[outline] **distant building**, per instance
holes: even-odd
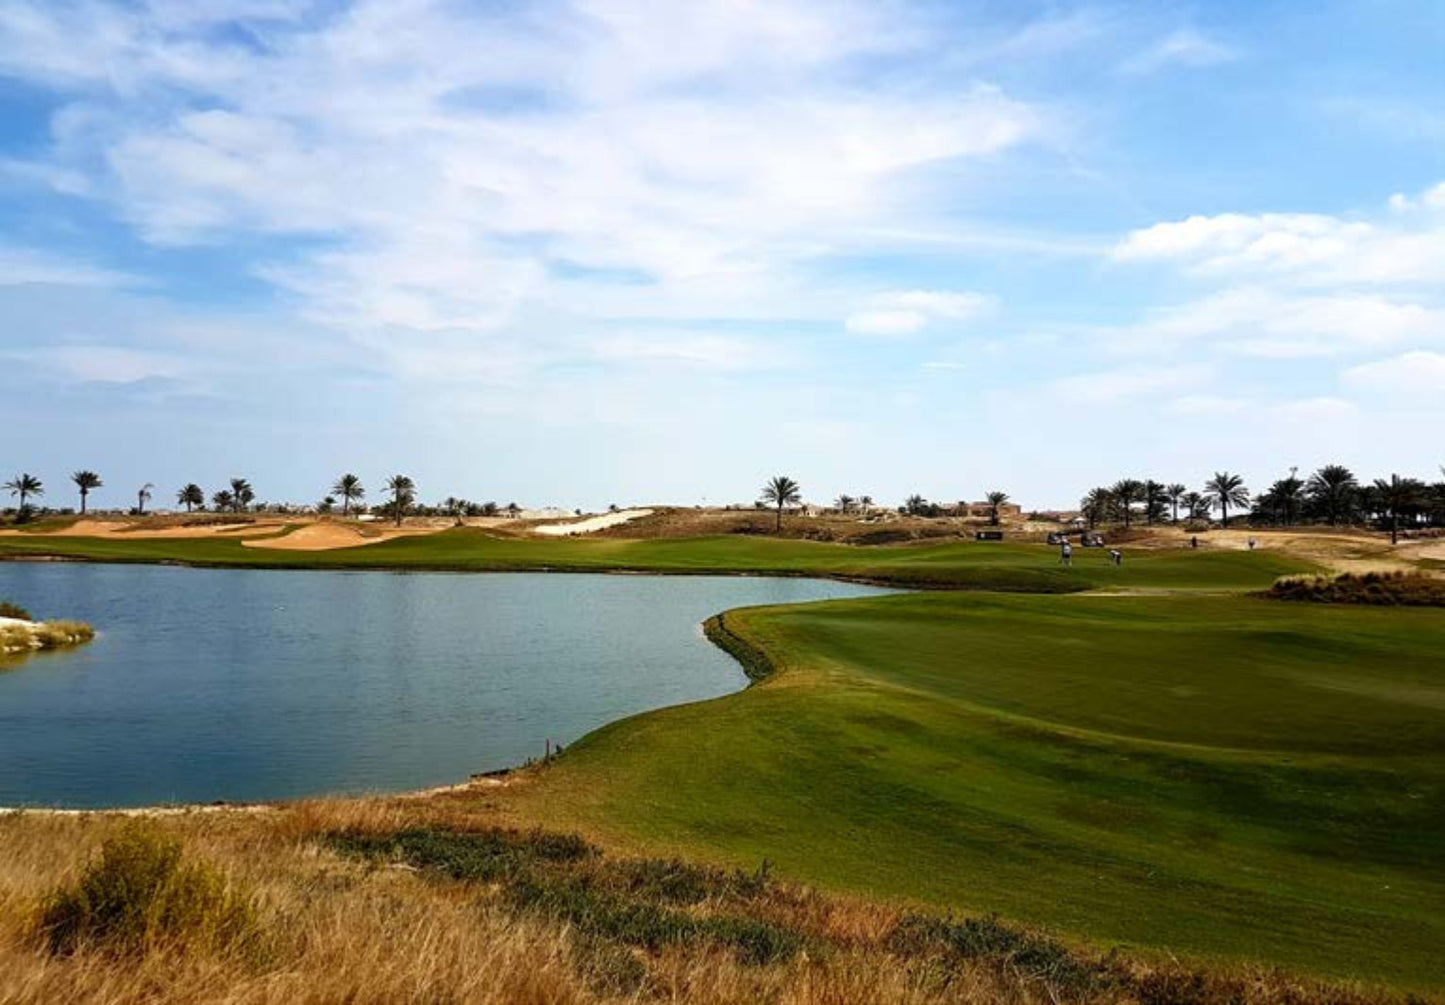
[[[968,518],[981,519],[990,519],[993,514],[993,507],[987,502],[969,502],[960,504],[961,515]],[[998,516],[1000,520],[1015,519],[1022,517],[1022,507],[1014,502],[1004,502],[998,506]]]

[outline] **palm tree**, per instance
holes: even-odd
[[[917,516],[923,513],[927,506],[927,500],[919,494],[915,493],[906,499],[904,505],[904,510],[908,515]]]
[[[865,515],[870,512],[874,505],[874,499],[869,495],[861,495],[858,500],[858,504],[859,508]]]
[[[1161,484],[1150,479],[1144,481],[1141,490],[1141,495],[1145,510],[1146,523],[1152,526],[1156,519],[1162,519],[1165,505],[1168,501],[1167,488]]]
[[[1180,504],[1188,491],[1185,485],[1173,483],[1165,487],[1165,495],[1171,506],[1171,522],[1177,523]]]
[[[1208,500],[1200,492],[1190,491],[1185,494],[1182,500],[1190,520],[1207,518],[1209,507]]]
[[[778,475],[769,480],[762,489],[761,502],[776,506],[777,514],[776,528],[780,533],[783,509],[787,506],[801,501],[800,485],[788,476]]]
[[[846,494],[839,496],[835,502],[835,507],[842,515],[848,515],[851,511],[855,503],[854,498]]]
[[[1286,526],[1293,525],[1305,502],[1305,483],[1297,477],[1296,468],[1291,468],[1289,476],[1274,483],[1270,490],[1271,496],[1280,509]]]
[[[1354,513],[1358,499],[1359,485],[1355,475],[1346,466],[1333,464],[1324,466],[1311,475],[1305,486],[1306,495],[1317,512],[1324,514],[1331,525],[1336,525],[1342,517],[1348,521]]]
[[[40,479],[27,473],[22,473],[3,485],[13,495],[19,495],[19,517],[22,521],[28,518],[27,498],[31,496],[40,496],[44,494],[43,484]]]
[[[350,472],[340,477],[332,487],[331,492],[342,500],[343,508],[342,513],[343,517],[349,516],[352,502],[363,499],[365,495],[365,490],[358,476]]]
[[[189,483],[178,491],[176,497],[179,504],[185,505],[187,512],[191,513],[196,506],[204,507],[205,501],[204,493],[200,486],[194,483]]]
[[[96,473],[86,470],[81,470],[72,474],[71,478],[78,488],[80,497],[80,515],[85,515],[87,511],[87,498],[90,491],[104,486],[101,479]]]
[[[232,505],[236,512],[244,512],[256,496],[249,482],[243,478],[231,478],[230,483],[230,489],[233,501]]]
[[[1110,490],[1110,494],[1113,498],[1123,518],[1125,529],[1130,528],[1133,504],[1141,498],[1144,486],[1142,482],[1134,479],[1125,478],[1115,483]]]
[[[413,502],[415,491],[415,485],[412,479],[406,475],[397,474],[388,479],[385,485],[386,491],[393,493],[393,501],[394,515],[396,526],[400,527],[405,507]]]
[[[988,492],[985,498],[989,507],[990,521],[990,525],[994,526],[998,526],[999,522],[999,515],[1000,507],[1008,501],[1009,497],[1007,493],[995,490]]]
[[[233,509],[235,505],[235,500],[231,491],[226,489],[216,491],[212,496],[212,504],[217,511],[224,511]]]
[[[138,491],[137,496],[138,500],[137,511],[137,515],[144,515],[147,502],[152,498],[153,483],[145,483]]]
[[[1389,480],[1376,479],[1373,486],[1381,511],[1388,523],[1392,546],[1398,542],[1398,524],[1402,512],[1413,508],[1419,504],[1423,483],[1411,478],[1402,479],[1396,474],[1392,474]]]
[[[507,504],[506,511],[510,518],[515,519],[520,516],[522,511],[520,506],[514,501]]]
[[[1223,526],[1227,528],[1229,507],[1232,505],[1241,508],[1249,504],[1249,493],[1244,484],[1242,477],[1228,472],[1218,472],[1205,483],[1203,496],[1214,506],[1221,510]]]

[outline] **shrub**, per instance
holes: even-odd
[[[1361,574],[1345,573],[1332,578],[1324,576],[1287,578],[1279,580],[1263,595],[1273,599],[1327,603],[1344,603],[1413,606],[1445,606],[1445,581],[1419,572],[1372,572]]]
[[[890,947],[902,956],[920,956],[935,953],[954,960],[981,960],[1018,973],[1027,979],[1042,980],[1055,988],[1064,989],[1075,995],[1091,990],[1103,977],[1099,970],[1070,952],[1068,948],[1055,940],[1003,924],[996,918],[970,918],[960,921],[911,913],[901,919],[889,938]]]
[[[0,618],[10,618],[28,621],[33,621],[35,620],[28,610],[20,606],[4,600],[0,600]]]
[[[138,955],[158,947],[227,951],[252,941],[256,933],[255,911],[249,897],[234,889],[218,871],[205,862],[183,863],[181,844],[160,834],[147,825],[133,822],[104,843],[99,858],[91,863],[73,886],[57,888],[42,902],[38,923],[39,932],[52,952],[63,955],[87,946],[118,955]]]

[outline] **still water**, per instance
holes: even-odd
[[[863,596],[880,590],[819,580],[719,577],[267,571],[54,563],[0,563],[0,597],[24,605],[38,618],[77,618],[96,626],[97,640],[77,650],[33,656],[0,675],[0,805],[100,807],[222,800],[268,800],[319,794],[406,790],[463,781],[472,773],[513,765],[542,754],[546,739],[567,744],[607,722],[644,710],[723,695],[747,684],[737,664],[702,638],[700,621],[730,607]]]

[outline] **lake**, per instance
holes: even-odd
[[[822,580],[734,577],[223,570],[69,563],[0,563],[0,597],[23,605],[39,618],[74,618],[92,623],[98,638],[80,649],[30,657],[0,675],[0,806],[115,807],[180,802],[273,800],[323,794],[399,791],[463,782],[469,775],[541,757],[546,740],[567,744],[605,723],[649,709],[724,695],[748,683],[736,663],[702,637],[700,622],[732,607],[861,596],[884,591]]]

